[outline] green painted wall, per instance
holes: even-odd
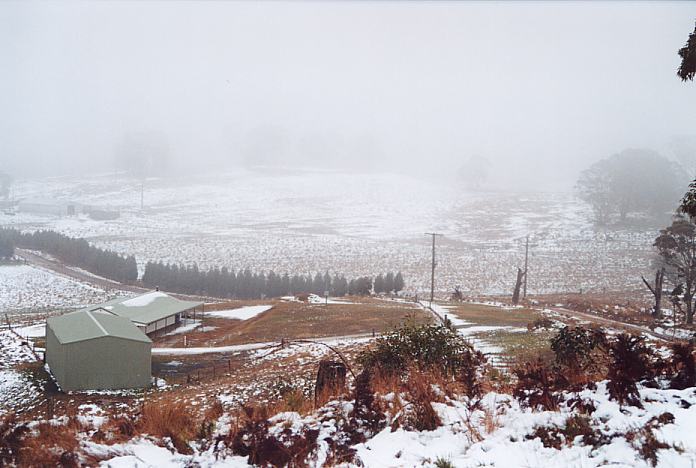
[[[64,391],[83,390],[105,390],[135,388],[143,388],[150,385],[151,373],[151,343],[134,341],[108,336],[73,343],[61,344],[54,337],[49,339],[50,330],[47,326],[46,359],[54,376]]]

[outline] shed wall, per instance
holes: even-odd
[[[146,343],[123,339],[111,336],[107,336],[89,340],[61,345],[65,351],[65,362],[63,366],[63,382],[59,382],[64,390],[110,389],[143,388],[150,385],[151,373],[151,343]]]
[[[46,345],[45,358],[55,379],[62,388],[62,384],[65,380],[65,349],[59,342],[50,326],[46,326]]]

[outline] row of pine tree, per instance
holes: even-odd
[[[313,293],[321,296],[328,292],[331,296],[360,295],[368,295],[372,293],[388,293],[401,291],[405,285],[401,272],[381,274],[375,278],[365,276],[349,280],[345,276],[336,274],[332,276],[328,273],[312,275],[295,275],[258,272],[253,272],[249,269],[235,271],[225,268],[213,268],[207,271],[201,270],[195,264],[183,265],[147,262],[142,279],[143,284],[152,288],[158,287],[164,290],[187,294],[200,294],[228,298],[251,299],[267,297],[278,297],[303,293]]]
[[[8,246],[6,249],[14,251],[15,247],[44,252],[70,265],[76,266],[97,275],[123,283],[132,282],[138,280],[138,271],[135,256],[123,256],[110,250],[101,249],[91,245],[85,240],[81,238],[74,238],[49,230],[43,230],[30,233],[23,233],[18,230],[9,228],[0,228],[0,244]]]
[[[189,266],[148,262],[142,277],[143,286],[154,288],[158,287],[167,291],[188,294],[199,294],[217,297],[248,299],[267,297],[279,297],[292,294],[311,293],[321,295],[328,291],[331,296],[368,295],[372,293],[397,293],[404,289],[404,279],[400,272],[395,274],[391,272],[373,277],[365,276],[348,280],[342,275],[334,274],[296,275],[256,272],[246,269],[235,272],[224,267],[202,271],[194,264]],[[94,247],[83,238],[74,238],[49,230],[26,233],[10,228],[0,228],[0,246],[4,246],[0,255],[5,252],[11,257],[15,247],[40,251],[55,257],[63,262],[83,269],[97,275],[123,283],[131,283],[138,280],[137,262],[134,256],[123,256],[113,251]]]

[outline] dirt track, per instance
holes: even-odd
[[[58,261],[36,253],[22,249],[16,249],[17,255],[24,259],[29,263],[52,271],[58,274],[75,279],[81,282],[94,285],[108,291],[112,290],[133,292],[134,293],[144,293],[151,290],[138,285],[121,283],[111,280],[69,267]],[[187,300],[215,302],[222,299],[180,294],[172,294],[173,296],[183,300]]]
[[[566,315],[575,318],[588,321],[602,325],[605,325],[631,332],[638,333],[644,333],[661,340],[668,341],[675,341],[674,337],[669,335],[655,332],[646,327],[619,321],[590,314],[562,308],[552,307],[548,309],[560,314]]]

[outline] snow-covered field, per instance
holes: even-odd
[[[569,292],[640,287],[640,275],[649,265],[649,254],[658,229],[599,232],[592,227],[588,207],[568,193],[469,193],[449,184],[395,174],[367,174],[300,171],[271,173],[244,171],[176,179],[151,179],[146,182],[144,212],[139,211],[140,183],[115,175],[18,181],[15,187],[16,197],[69,200],[121,210],[121,218],[111,221],[95,221],[83,216],[63,218],[22,213],[12,216],[0,215],[0,225],[13,225],[25,229],[52,228],[69,235],[84,237],[100,246],[135,254],[142,268],[147,260],[188,263],[195,261],[202,268],[217,266],[296,273],[332,270],[351,276],[403,270],[409,290],[425,290],[429,288],[430,238],[423,233],[435,231],[445,234],[438,241],[438,289],[444,293],[459,284],[465,293],[478,294],[508,292],[523,261],[525,235],[531,234],[529,291],[535,292]]]
[[[0,314],[11,312],[25,312],[48,311],[60,308],[75,308],[85,305],[102,302],[110,298],[114,293],[110,293],[100,288],[77,281],[71,278],[65,277],[46,270],[28,265],[0,265]]]
[[[242,320],[247,320],[269,310],[274,306],[271,305],[258,305],[254,306],[248,306],[232,309],[211,311],[207,313],[208,316],[231,319]]]

